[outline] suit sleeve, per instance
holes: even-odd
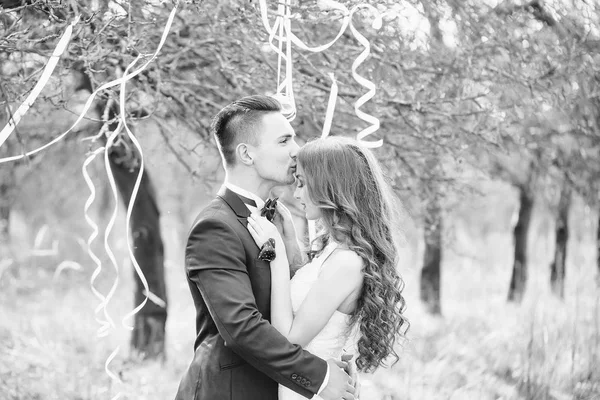
[[[327,362],[304,350],[300,346],[292,344],[267,321],[258,310],[245,263],[246,255],[241,241],[236,233],[226,222],[214,219],[206,219],[199,222],[193,229],[189,237],[186,249],[186,271],[190,280],[196,284],[222,337],[230,348],[249,363],[277,382],[307,397],[317,393],[323,382],[327,371]]]

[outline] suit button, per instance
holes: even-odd
[[[310,380],[307,380],[305,386],[307,386],[307,387],[311,385],[311,384]]]
[[[293,380],[297,380],[298,376],[298,375],[294,373],[294,374],[291,375],[291,377]]]
[[[307,380],[304,378],[302,378],[300,382],[302,385],[306,385]]]

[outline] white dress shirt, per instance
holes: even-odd
[[[263,208],[266,203],[262,199],[253,193],[240,187],[228,182],[224,182],[224,186],[235,193],[241,196],[252,200],[255,202],[257,207],[254,207],[246,203],[247,208],[253,213]]]

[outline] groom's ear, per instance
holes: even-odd
[[[253,156],[253,152],[249,145],[245,143],[240,143],[236,148],[236,155],[240,162],[244,164],[249,166],[253,164],[254,162]]]

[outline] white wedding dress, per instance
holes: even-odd
[[[340,359],[343,351],[356,354],[356,345],[358,336],[356,329],[349,330],[351,316],[343,313],[336,310],[327,323],[317,335],[304,349],[320,357],[325,360],[330,359]],[[297,271],[291,281],[290,290],[293,313],[297,312],[312,286],[318,278],[324,261],[328,258],[337,247],[336,242],[331,242],[325,248],[321,254],[316,257],[309,263]],[[279,384],[278,400],[306,400],[306,398],[291,390]],[[322,400],[321,396],[314,396],[312,400]]]

